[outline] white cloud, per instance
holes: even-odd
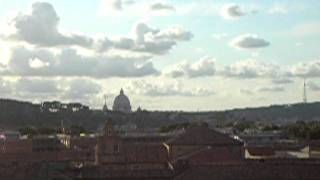
[[[97,55],[91,56],[85,56],[78,54],[76,50],[72,49],[64,49],[59,53],[55,54],[47,50],[31,50],[23,47],[13,48],[11,58],[5,70],[1,72],[2,75],[15,76],[82,76],[99,78],[120,77],[138,77],[157,74],[159,72],[154,67],[152,62],[147,60],[148,56],[145,57],[141,56],[136,57],[108,56]],[[42,64],[46,66],[35,68],[30,67],[29,60],[37,58],[35,59],[41,59]]]
[[[15,32],[6,38],[23,41],[40,46],[51,46],[72,45],[76,45],[86,47],[90,47],[94,41],[92,39],[86,36],[78,34],[72,33],[63,33],[59,31],[58,26],[60,18],[58,16],[52,5],[48,3],[44,2],[34,2],[31,8],[31,12],[27,13],[19,13],[11,20],[10,24],[15,28]]]
[[[266,78],[277,77],[281,77],[283,73],[280,67],[276,64],[262,62],[255,60],[246,60],[244,61],[240,61],[230,65],[223,67],[219,74],[226,77],[245,78]]]
[[[31,12],[21,13],[17,14],[11,21],[11,24],[16,30],[4,38],[6,39],[13,40],[21,42],[21,41],[39,47],[55,47],[55,48],[75,46],[84,48],[91,51],[96,51],[100,53],[105,53],[113,49],[127,51],[134,53],[146,53],[156,55],[168,53],[179,42],[192,40],[193,35],[190,31],[184,30],[180,25],[171,25],[164,29],[159,29],[151,27],[148,24],[140,22],[135,24],[132,31],[132,37],[123,36],[113,37],[103,36],[95,37],[67,32],[65,33],[59,30],[59,23],[60,19],[52,5],[50,3],[42,2],[37,2],[32,4]],[[121,9],[122,5],[121,6],[122,1],[112,1],[112,8]]]
[[[235,38],[230,42],[230,46],[236,48],[243,49],[247,49],[262,48],[266,47],[270,45],[270,42],[267,41],[261,38],[257,35],[253,34],[243,34],[245,35],[241,35]]]
[[[294,82],[292,78],[298,77],[311,78],[316,78],[320,77],[320,61],[312,61],[300,63],[294,65],[288,66],[281,66],[277,63],[260,61],[255,59],[251,59],[239,61],[226,65],[222,65],[217,63],[217,61],[209,57],[205,57],[193,63],[183,61],[163,69],[162,74],[167,77],[175,78],[179,78],[181,77],[186,78],[209,77],[223,77],[227,78],[248,79],[252,79],[259,78],[268,79],[274,84],[289,84]]]
[[[191,40],[193,38],[193,34],[191,32],[184,30],[181,26],[175,25],[170,26],[165,29],[161,30],[156,28],[151,27],[145,23],[139,22],[134,25],[131,32],[133,38],[127,37],[122,37],[115,39],[105,38],[99,41],[97,47],[96,47],[99,52],[105,51],[111,48],[115,48],[125,50],[129,50],[135,52],[140,52],[152,54],[164,54],[169,52],[173,47],[177,45],[178,42],[187,41]]]
[[[127,83],[126,89],[131,92],[138,95],[149,96],[209,96],[214,94],[213,90],[212,90],[205,88],[197,87],[199,88],[189,89],[185,90],[186,88],[182,86],[182,84],[178,82],[172,83],[152,83],[142,80],[138,81],[131,81],[128,85]]]
[[[35,69],[39,68],[43,68],[44,67],[49,66],[49,62],[44,62],[38,58],[32,58],[30,59],[29,60],[29,65],[31,68],[35,68]]]
[[[192,64],[185,61],[172,66],[165,70],[164,75],[167,76],[175,78],[181,77],[185,77],[194,78],[208,76],[212,76],[214,75],[216,70],[215,67],[215,61],[213,58],[209,57],[204,57]]]
[[[21,77],[14,80],[0,79],[0,90],[2,94],[2,97],[11,98],[17,99],[28,100],[32,102],[40,102],[50,100],[56,100],[64,102],[80,102],[86,104],[93,105],[97,105],[98,99],[101,94],[101,85],[98,83],[99,81],[87,78],[45,78],[25,77]]]
[[[147,24],[143,23],[137,23],[134,29],[136,40],[135,38],[136,45],[133,50],[152,53],[157,54],[162,54],[166,53],[170,50],[180,41],[188,41],[192,39],[193,38],[193,34],[191,32],[183,30],[183,28],[179,26],[171,26],[166,29],[162,30],[157,29],[149,27]]]
[[[267,11],[271,14],[284,14],[288,13],[288,6],[285,4],[276,3],[272,5],[272,7]]]
[[[317,61],[303,62],[293,66],[290,68],[290,72],[291,76],[299,77],[312,78],[316,77],[320,77],[320,60],[315,60]]]

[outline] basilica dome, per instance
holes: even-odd
[[[116,111],[124,112],[126,113],[131,112],[131,107],[130,102],[128,98],[124,93],[123,88],[122,90],[121,88],[120,93],[114,100],[113,106],[113,110]]]

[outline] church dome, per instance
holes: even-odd
[[[122,90],[121,88],[120,93],[115,99],[113,105],[113,110],[116,111],[124,112],[126,113],[131,112],[131,107],[129,99],[124,93],[123,88]]]

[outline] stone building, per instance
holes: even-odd
[[[230,137],[227,135],[218,132],[207,127],[195,127],[186,130],[185,132],[175,137],[170,139],[164,143],[168,151],[168,154],[171,161],[186,160],[190,163],[198,164],[212,162],[222,162],[226,163],[231,162],[237,162],[241,161],[244,156],[243,143]]]
[[[100,166],[108,167],[112,169],[165,169],[167,166],[167,153],[165,148],[159,140],[162,138],[150,137],[143,136],[141,137],[126,137],[120,136],[118,132],[114,128],[111,120],[108,120],[105,125],[103,135],[99,137],[98,136],[95,154],[95,165]]]
[[[114,100],[113,107],[113,111],[124,112],[122,113],[127,113],[131,112],[131,105],[129,99],[124,93],[123,88],[122,90],[121,88],[120,93]]]

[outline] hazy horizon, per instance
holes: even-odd
[[[114,99],[122,88],[131,101],[132,109],[136,110],[138,106],[148,110],[210,111],[236,108],[255,107],[302,102],[304,78],[306,82],[307,97],[310,102],[320,101],[320,61],[319,57],[320,23],[320,2],[315,0],[302,1],[298,0],[268,1],[241,0],[213,2],[209,0],[198,1],[104,0],[79,1],[49,0],[42,1],[20,0],[0,0],[0,98],[6,98],[37,102],[48,100],[58,100],[64,102],[80,102],[96,109],[102,107],[104,102],[103,96],[107,94],[107,104],[110,109]]]

